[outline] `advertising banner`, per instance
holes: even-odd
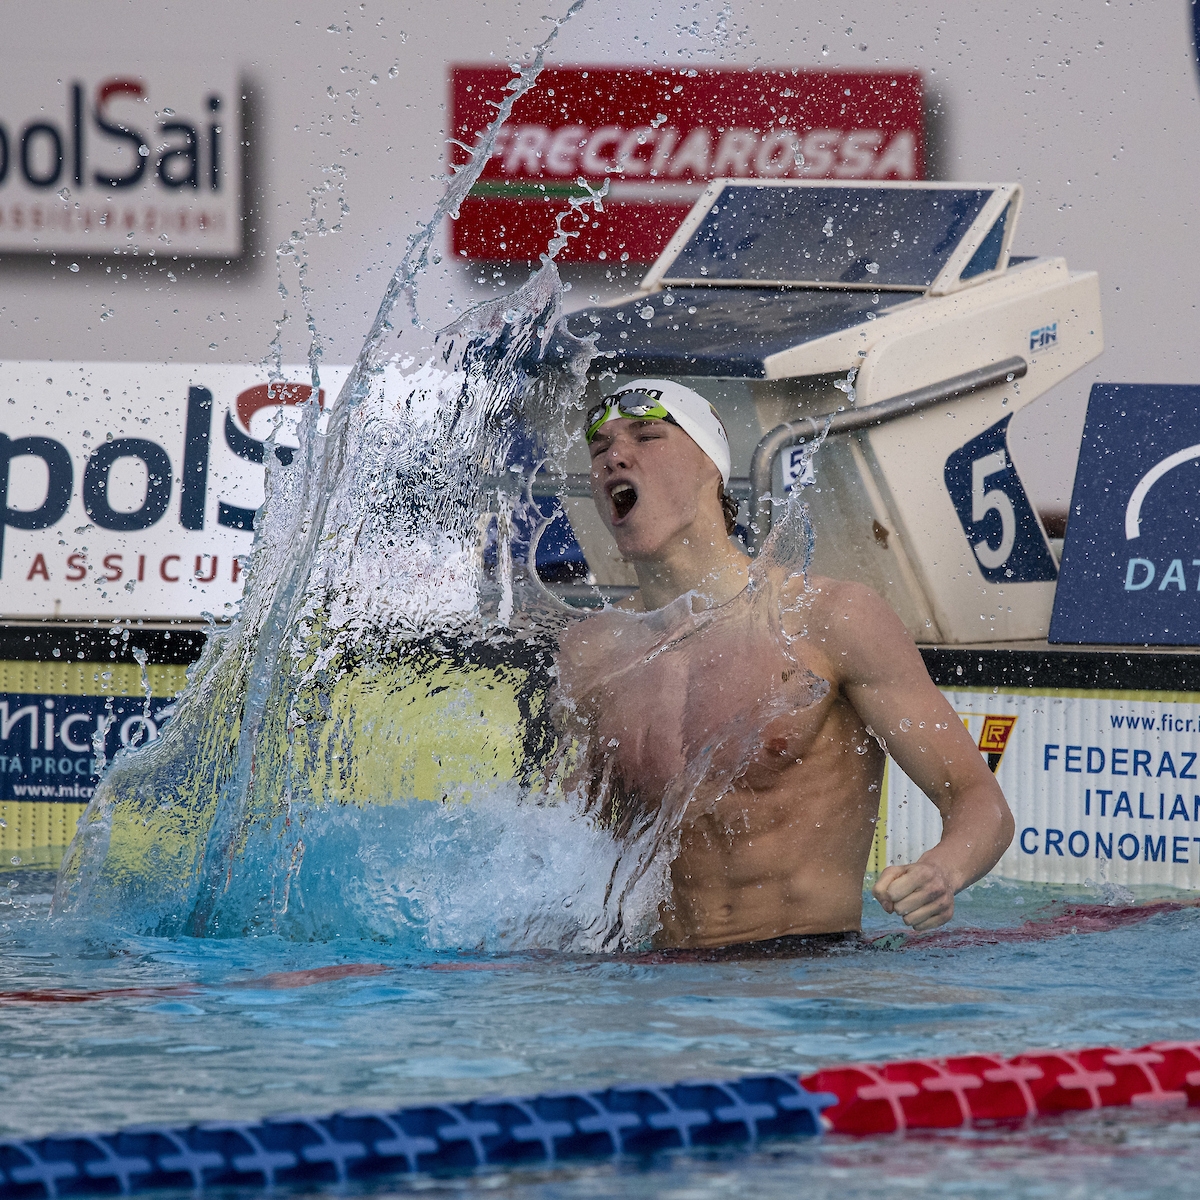
[[[0,617],[17,617],[223,618],[230,616],[243,587],[244,556],[251,549],[254,513],[263,501],[263,456],[277,416],[294,421],[312,386],[298,382],[269,383],[263,368],[237,365],[0,362]],[[332,404],[349,368],[330,367],[323,370],[320,405]],[[280,428],[275,453],[288,457],[296,440]],[[287,380],[305,380],[307,367],[284,368]]]
[[[570,238],[560,258],[593,262],[653,262],[708,181],[716,178],[920,180],[924,173],[922,80],[919,72],[669,67],[576,67],[543,70],[536,87],[516,103],[485,169],[452,225],[453,253],[469,259],[536,261],[553,238],[559,213]],[[451,164],[461,164],[490,122],[513,76],[507,68],[458,66],[451,69],[452,131]],[[600,208],[584,199],[606,182],[609,188]]]
[[[1033,689],[1017,691],[965,690],[943,691],[977,741],[1001,785],[1016,820],[1016,837],[993,873],[1008,879],[1067,884],[1099,883],[1164,885],[1190,889],[1200,888],[1200,694]],[[941,839],[941,818],[931,801],[889,760],[886,796],[887,862],[912,862]]]
[[[1049,639],[1054,643],[1200,645],[1200,437],[1200,385],[1095,384],[1091,391],[1075,480]]]
[[[51,664],[0,662],[0,801],[58,801],[86,803],[90,798],[102,765],[123,747],[135,747],[156,739],[160,724],[170,717],[177,692],[186,684],[185,668],[178,666],[148,666],[144,678],[134,664]]]
[[[176,698],[187,682],[184,665],[147,665],[144,669],[131,662],[63,662],[0,661],[0,848],[14,865],[56,865],[94,791],[104,764],[123,749],[143,745],[157,738],[161,724],[169,718]]]
[[[86,254],[149,253],[194,257],[239,255],[242,248],[241,92],[230,59],[223,57],[140,61],[117,57],[103,63],[69,55],[49,61],[7,60],[0,85],[0,250],[27,253],[79,252]]]

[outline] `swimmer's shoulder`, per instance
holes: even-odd
[[[890,650],[899,649],[916,653],[911,637],[890,605],[873,589],[858,582],[819,576],[797,577],[787,581],[783,597],[786,626],[789,634],[803,636],[840,675],[849,667],[864,656],[886,655]]]
[[[781,605],[785,613],[796,614],[810,631],[815,628],[825,628],[840,620],[853,622],[876,609],[877,605],[887,605],[871,588],[857,582],[816,575],[803,575],[798,573],[784,580],[781,593]]]
[[[614,635],[618,625],[629,612],[638,610],[612,606],[568,623],[559,635],[559,657],[560,671],[572,671],[585,670],[611,655]]]

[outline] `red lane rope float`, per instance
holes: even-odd
[[[883,933],[863,940],[869,944],[880,948],[911,949],[935,947],[952,949],[978,945],[994,945],[1043,941],[1069,935],[1106,932],[1140,923],[1155,916],[1200,907],[1200,900],[1186,901],[1156,901],[1127,905],[1079,904],[1069,906],[1062,912],[1048,918],[1027,920],[1016,926],[994,928],[958,927],[917,934],[908,931]]]
[[[348,978],[369,977],[390,972],[394,969],[384,964],[368,963],[351,963],[301,970],[273,973],[248,979],[227,981],[218,985],[205,985],[190,983],[171,985],[79,990],[57,988],[33,989],[0,992],[0,1004],[49,1003],[83,1003],[126,998],[166,998],[195,995],[204,991],[236,988],[262,990],[296,989]]]
[[[1166,1108],[1200,1107],[1200,1042],[1163,1041],[1131,1050],[1103,1046],[1072,1051],[1029,1051],[1010,1059],[981,1054],[824,1069],[799,1080],[806,1090],[836,1095],[838,1102],[823,1112],[824,1122],[835,1132],[863,1135],[960,1127],[978,1121],[1011,1121],[1064,1112],[1123,1106]]]

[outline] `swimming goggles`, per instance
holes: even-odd
[[[626,391],[607,397],[588,412],[585,435],[585,441],[590,445],[602,425],[615,416],[643,420],[658,419],[678,424],[661,402],[660,396],[650,392],[640,391]]]

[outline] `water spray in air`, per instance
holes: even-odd
[[[601,207],[605,189],[587,189],[560,218],[540,269],[517,291],[474,308],[432,337],[432,348],[415,367],[406,348],[413,337],[427,339],[418,310],[418,282],[434,258],[434,240],[476,182],[514,103],[534,85],[550,44],[584,2],[576,0],[514,77],[469,162],[455,170],[431,219],[413,235],[324,429],[319,411],[320,341],[310,316],[312,394],[303,407],[293,455],[266,454],[266,502],[259,512],[247,588],[233,626],[213,633],[170,722],[156,741],[113,762],[84,817],[59,875],[55,913],[156,935],[235,936],[267,931],[290,937],[384,937],[410,950],[547,948],[583,952],[643,945],[658,926],[681,816],[703,778],[707,789],[729,782],[755,749],[753,742],[700,754],[631,820],[617,816],[622,785],[572,697],[557,687],[559,641],[564,624],[578,618],[542,586],[532,565],[542,519],[530,488],[540,464],[560,462],[577,427],[593,347],[564,330],[555,257],[573,234],[566,216],[584,206]],[[693,614],[686,604],[645,618],[624,614],[650,658],[723,616]],[[793,548],[786,519],[773,543],[804,560],[806,533]],[[313,282],[299,258],[304,309]]]

